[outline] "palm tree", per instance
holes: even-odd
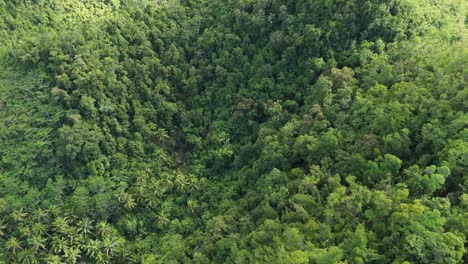
[[[176,188],[180,191],[185,192],[187,191],[189,182],[188,181],[185,175],[179,172],[176,176],[175,178],[175,182]]]
[[[158,223],[162,226],[164,227],[165,226],[170,223],[169,214],[163,211],[162,211],[158,214],[157,219],[158,217]]]
[[[7,207],[7,202],[4,200],[6,199],[0,198],[0,213],[2,213]]]
[[[41,235],[45,234],[45,233],[47,229],[47,227],[43,224],[44,223],[38,222],[34,224],[31,229],[33,234],[36,235]]]
[[[128,210],[129,210],[133,209],[136,205],[136,203],[132,196],[133,195],[127,194],[126,193],[125,199],[124,208]]]
[[[54,253],[59,253],[64,251],[68,246],[66,239],[62,237],[56,236],[54,237],[53,238],[51,244],[51,248]]]
[[[80,234],[77,227],[71,226],[70,226],[67,231],[66,234],[67,235],[71,245],[72,246],[76,244],[79,244],[84,238],[84,236]]]
[[[9,227],[0,220],[0,237],[5,235],[4,229],[5,230]]]
[[[84,247],[88,256],[95,257],[102,252],[100,250],[101,246],[101,242],[98,240],[89,240],[87,244]]]
[[[46,241],[46,239],[40,236],[33,236],[30,240],[29,242],[32,246],[34,250],[39,251],[41,249],[45,249]]]
[[[155,133],[157,139],[159,143],[165,143],[167,139],[169,139],[168,131],[163,128],[158,128]]]
[[[192,213],[196,213],[195,212],[198,207],[198,206],[197,202],[191,199],[189,199],[188,198],[187,205]]]
[[[174,186],[174,176],[170,174],[166,174],[164,175],[165,177],[163,181],[164,184],[167,189],[172,189]]]
[[[159,198],[153,195],[150,195],[146,197],[145,202],[146,205],[151,208],[155,208],[159,203]]]
[[[155,196],[159,198],[160,197],[161,197],[164,192],[164,186],[162,186],[166,183],[162,180],[158,180],[155,178],[151,178],[147,184],[146,185],[147,193],[148,191],[149,195]]]
[[[35,264],[40,263],[35,255],[34,251],[30,250],[23,250],[25,251],[21,251],[18,255],[18,258],[21,264]]]
[[[28,226],[21,226],[17,228],[22,237],[28,237],[32,236],[32,232],[30,227]]]
[[[95,260],[97,264],[106,264],[111,263],[107,260],[109,259],[105,257],[101,251],[98,251],[95,257],[94,256],[94,260]]]
[[[61,211],[60,207],[59,209],[57,205],[52,205],[48,207],[50,214],[50,215],[54,216],[58,216],[61,212]]]
[[[125,192],[124,188],[118,188],[120,189],[116,190],[116,194],[115,195],[117,199],[119,202],[123,202],[125,198],[126,193]]]
[[[45,262],[48,264],[62,264],[62,262],[60,256],[54,255],[49,254],[45,259]]]
[[[100,221],[96,226],[101,236],[105,236],[110,235],[111,231],[111,226],[110,228],[109,224],[104,221]]]
[[[16,254],[17,250],[21,249],[21,243],[17,238],[13,237],[11,237],[6,243],[5,245],[6,249],[10,251],[14,254]]]
[[[86,236],[86,235],[90,234],[93,228],[92,224],[94,221],[88,218],[84,218],[78,222],[78,232]]]
[[[103,239],[103,247],[104,251],[108,256],[112,256],[114,252],[119,245],[119,241],[113,237],[108,236]]]
[[[156,159],[160,165],[161,164],[172,165],[173,163],[172,157],[165,151],[163,150],[165,149],[159,148],[161,149],[157,149],[155,153],[157,158]]]
[[[13,211],[11,215],[12,219],[17,222],[21,222],[26,218],[27,214],[28,213],[23,212],[23,208],[21,208],[21,209]]]
[[[146,198],[147,194],[146,189],[143,184],[138,184],[134,189],[135,194],[137,203],[138,202],[143,202]]]
[[[80,256],[81,256],[81,253],[79,249],[77,248],[69,247],[71,248],[65,248],[65,250],[64,255],[68,263],[70,263],[75,264]]]
[[[160,180],[156,181],[157,180],[153,180],[151,185],[152,193],[153,194],[158,197],[161,197],[164,192],[165,192],[164,187],[164,182]]]
[[[52,224],[54,227],[55,231],[60,233],[63,234],[67,233],[67,232],[69,228],[69,220],[65,217],[60,217],[60,216],[56,218]]]
[[[196,191],[200,190],[199,189],[198,179],[192,174],[190,174],[188,180],[189,184],[189,188],[190,192]]]
[[[38,221],[38,222],[47,220],[49,215],[48,216],[48,211],[44,209],[38,209],[34,211],[33,215],[36,221]]]

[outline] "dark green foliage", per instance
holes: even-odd
[[[0,263],[460,263],[467,262],[468,198],[468,153],[466,13],[466,1],[419,1],[351,0],[269,1],[259,0],[223,1],[69,0],[0,0],[0,241]]]

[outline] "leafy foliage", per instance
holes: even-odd
[[[466,1],[415,1],[355,0],[273,1],[253,0],[206,1],[30,0],[0,1],[0,101],[0,263],[460,263],[467,262],[468,211],[467,100]]]

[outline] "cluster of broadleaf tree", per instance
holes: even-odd
[[[324,263],[468,263],[468,96],[467,3],[462,0],[233,0],[221,1],[199,0],[0,0],[0,263]]]

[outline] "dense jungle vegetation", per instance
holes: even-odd
[[[468,263],[468,33],[468,1],[459,0],[106,0],[0,0],[0,263],[198,263],[275,263],[294,264],[317,263]]]

